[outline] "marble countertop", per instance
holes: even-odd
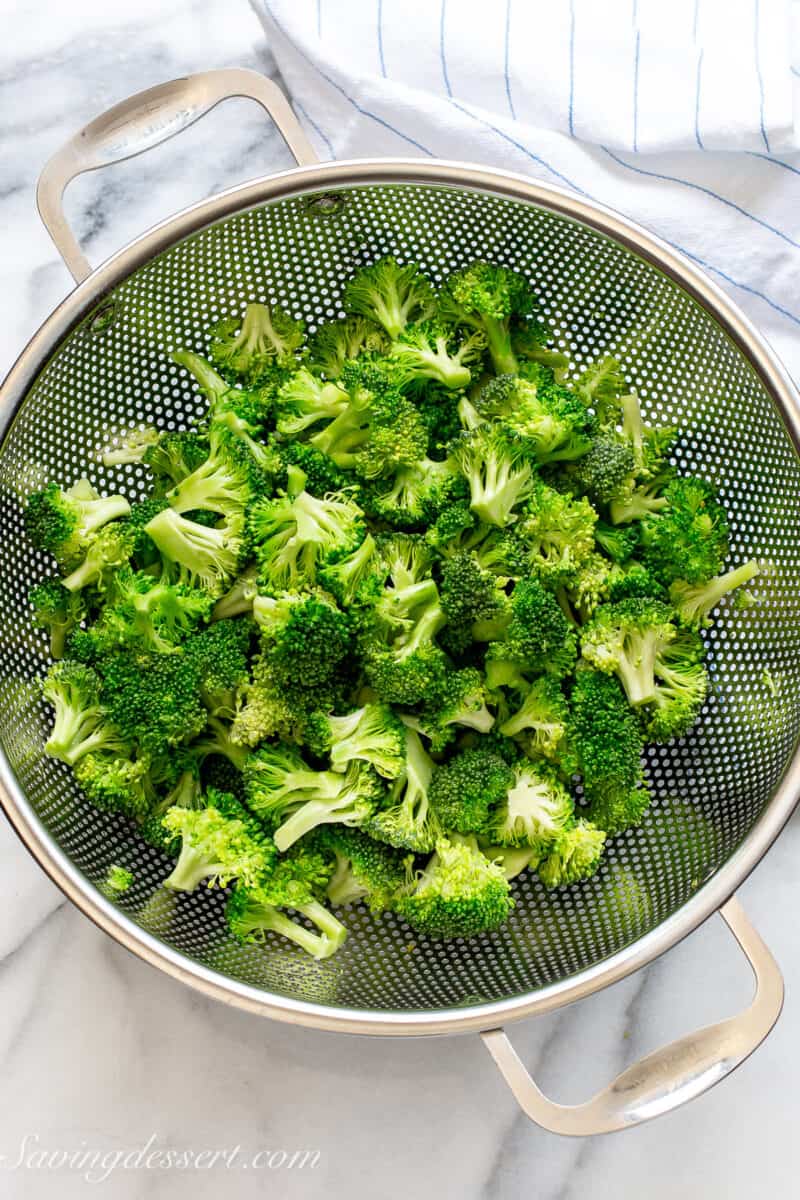
[[[208,1001],[129,956],[66,903],[0,819],[0,1194],[18,1200],[82,1197],[98,1186],[117,1199],[214,1196],[339,1197],[457,1196],[463,1200],[528,1196],[541,1200],[670,1199],[747,1200],[758,1194],[786,1200],[795,1195],[796,1078],[800,1064],[800,963],[796,927],[800,822],[797,816],[740,895],[785,972],[788,1004],[768,1042],[734,1076],[701,1100],[651,1125],[613,1138],[565,1141],[538,1130],[522,1116],[477,1038],[379,1040],[324,1034],[267,1022]],[[176,0],[167,11],[161,0],[111,5],[89,0],[58,6],[41,0],[0,0],[6,32],[0,47],[0,234],[4,289],[0,367],[7,368],[33,331],[70,288],[70,280],[36,216],[33,186],[42,163],[80,124],[124,95],[190,70],[235,64],[275,71],[262,31],[245,0]],[[717,918],[648,969],[567,1011],[514,1026],[512,1041],[543,1087],[561,1101],[584,1099],[634,1058],[691,1028],[732,1013],[749,1002],[750,973]],[[236,100],[158,152],[75,184],[67,207],[91,259],[95,262],[170,211],[238,180],[289,164],[288,153],[253,105]],[[185,1170],[180,1151],[224,1151],[241,1153],[228,1168],[221,1159]],[[147,1147],[176,1153],[172,1168],[132,1166]],[[319,1151],[307,1167],[286,1168],[279,1152]],[[79,1165],[93,1152],[107,1157],[93,1168]]]

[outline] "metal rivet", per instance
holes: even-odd
[[[113,325],[116,320],[120,310],[118,303],[114,300],[108,300],[101,305],[89,319],[87,326],[89,332],[93,335],[97,335],[104,332]]]
[[[311,215],[322,218],[330,218],[339,214],[346,204],[345,196],[341,193],[322,193],[308,198],[306,202],[306,211]]]

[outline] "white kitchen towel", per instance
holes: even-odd
[[[795,375],[800,376],[800,142],[794,119],[800,94],[800,0],[556,0],[274,0],[250,0],[261,19],[296,110],[322,158],[422,155],[473,161],[513,169],[570,188],[632,216],[675,245],[725,286],[767,333]]]

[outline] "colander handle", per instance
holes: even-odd
[[[140,154],[181,132],[224,100],[235,97],[249,98],[258,102],[272,119],[299,165],[314,165],[318,158],[293,112],[286,97],[273,81],[256,71],[240,68],[227,68],[207,71],[164,83],[129,97],[86,125],[47,162],[40,176],[37,187],[37,204],[40,215],[53,241],[76,282],[80,282],[91,273],[91,268],[65,218],[62,201],[65,188],[76,176]]]
[[[502,1028],[486,1031],[480,1035],[524,1112],[532,1121],[551,1132],[569,1136],[586,1136],[626,1129],[666,1113],[708,1090],[738,1067],[762,1042],[777,1021],[783,1005],[784,987],[781,972],[773,956],[747,918],[738,900],[734,896],[719,911],[748,959],[756,980],[756,993],[750,1006],[742,1013],[685,1036],[652,1053],[626,1069],[610,1085],[584,1104],[567,1106],[553,1102],[542,1093],[519,1058]]]

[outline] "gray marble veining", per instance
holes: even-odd
[[[743,891],[743,900],[787,973],[787,1007],[774,1036],[734,1077],[691,1107],[630,1134],[581,1142],[558,1140],[527,1123],[476,1038],[389,1041],[340,1037],[270,1023],[208,1002],[128,956],[64,902],[4,824],[0,827],[0,1194],[18,1200],[82,1197],[100,1186],[117,1200],[219,1196],[394,1198],[456,1196],[463,1200],[574,1200],[637,1199],[744,1200],[767,1194],[782,1200],[795,1196],[796,1078],[800,1057],[800,964],[796,928],[800,819],[796,818]],[[1,0],[6,34],[0,46],[0,236],[4,283],[0,362],[4,369],[71,284],[35,215],[34,182],[43,162],[81,123],[122,96],[186,71],[233,63],[275,72],[263,35],[245,0],[177,0],[167,11],[160,0],[116,5],[80,0],[70,5]],[[542,1084],[559,1099],[576,1101],[604,1083],[629,1060],[679,1033],[745,1005],[751,985],[743,963],[719,921],[712,921],[647,971],[566,1011],[513,1027],[513,1041]],[[279,138],[253,106],[239,101],[226,105],[179,139],[142,158],[76,184],[67,208],[93,262],[192,199],[291,161]],[[79,1169],[15,1165],[41,1151],[133,1152],[154,1137],[161,1148],[230,1149],[240,1144],[245,1157],[261,1149],[318,1149],[318,1166],[308,1170],[252,1169],[240,1164],[195,1171],[117,1167],[102,1184]]]

